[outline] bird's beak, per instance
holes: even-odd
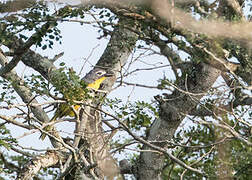
[[[109,70],[108,71],[107,69],[106,74],[103,75],[106,77],[111,77],[115,75],[115,73],[113,71]]]

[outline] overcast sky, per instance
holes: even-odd
[[[59,65],[60,62],[65,62],[68,67],[73,67],[76,72],[79,73],[82,66],[85,64],[82,74],[79,76],[83,77],[96,63],[99,59],[103,52],[109,40],[108,38],[99,40],[96,38],[100,35],[97,28],[92,27],[92,25],[81,25],[77,23],[63,22],[65,23],[60,23],[59,28],[61,30],[63,38],[61,45],[56,42],[52,49],[41,50],[41,48],[37,47],[32,47],[36,52],[40,53],[45,56],[52,58],[57,54],[64,51],[64,56],[55,62],[55,65]],[[131,86],[124,86],[114,90],[110,93],[109,98],[117,97],[125,101],[129,100],[134,101],[141,100],[150,102],[153,98],[153,96],[161,93],[161,91],[157,90],[142,88]],[[161,69],[149,71],[141,71],[141,72],[132,74],[132,75],[124,80],[128,82],[149,85],[153,86],[158,84],[157,80],[165,75],[172,78],[173,74],[170,73],[170,67],[166,67]],[[135,69],[144,68],[149,68],[162,65],[168,65],[168,61],[164,58],[159,55],[153,55],[142,58],[131,65],[130,71]],[[30,135],[24,137],[19,140],[23,146],[28,147],[33,146],[33,147],[37,146],[41,148],[44,148],[51,145],[49,143],[45,143],[35,144],[30,142],[35,142],[34,138],[38,139],[37,138],[41,135],[38,131],[37,133]],[[20,62],[16,70],[20,76],[35,73],[31,68],[26,67]],[[19,137],[23,135],[26,130],[16,127],[11,129],[14,137]],[[59,126],[65,130],[74,129],[73,123],[69,123],[65,124],[63,123]],[[129,58],[135,58],[139,56],[139,53],[143,53],[145,50],[137,52]],[[85,18],[89,19],[88,17]]]
[[[81,67],[85,64],[83,72],[80,76],[83,77],[97,62],[105,49],[109,39],[104,39],[98,40],[99,34],[97,28],[92,27],[92,25],[81,25],[77,23],[64,22],[59,25],[63,37],[61,45],[56,42],[52,49],[47,49],[44,51],[40,48],[32,47],[35,51],[45,56],[52,58],[57,54],[64,51],[64,56],[54,63],[57,65],[61,62],[65,62],[68,67],[73,67],[76,72],[80,72]],[[111,92],[109,99],[114,97],[122,99],[125,103],[128,99],[134,101],[141,100],[149,102],[154,99],[152,97],[158,94],[167,93],[167,91],[154,90],[154,89],[141,88],[132,86],[123,86]],[[164,75],[170,79],[174,79],[174,77],[169,66],[161,69],[149,71],[143,71],[136,73],[125,79],[128,82],[149,85],[153,86],[158,84],[157,80],[163,77]],[[148,56],[137,61],[131,66],[130,70],[142,68],[149,68],[162,65],[168,65],[168,60],[159,55],[151,55],[153,56]],[[40,131],[36,133],[19,139],[23,146],[28,147],[32,146],[35,147],[44,148],[50,145],[48,141],[39,144],[31,143],[36,141],[40,135]],[[35,73],[31,69],[26,67],[20,62],[16,69],[19,75]],[[61,123],[60,128],[65,131],[73,130],[74,127],[73,123]],[[12,131],[15,137],[21,137],[25,131],[23,129],[15,127]],[[138,57],[139,53],[143,53],[144,50],[134,53],[133,58]],[[182,59],[186,57],[186,54],[181,54]],[[86,17],[87,21],[90,18]],[[154,49],[158,51],[156,47]],[[88,62],[86,61],[88,57]]]

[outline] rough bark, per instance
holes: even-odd
[[[197,96],[182,93],[177,90],[174,91],[173,94],[160,101],[160,118],[156,119],[152,125],[149,133],[147,137],[148,141],[157,143],[153,143],[161,147],[165,147],[166,145],[165,141],[171,140],[175,132],[182,121],[198,103],[198,102],[205,92],[211,88],[213,84],[219,76],[221,72],[209,65],[202,63],[199,64],[197,70],[196,78],[191,79],[189,78],[187,82],[188,92],[198,94]],[[142,180],[149,179],[161,179],[160,175],[161,175],[165,157],[164,155],[154,152],[142,152],[140,156],[138,167],[138,179]],[[149,146],[143,146],[143,150],[150,150]],[[182,85],[180,88],[185,89]]]
[[[59,161],[59,157],[56,151],[48,151],[45,155],[41,155],[35,158],[28,162],[22,170],[22,172],[18,175],[17,180],[32,180],[35,175],[39,172],[41,168],[44,168],[52,166],[58,163]]]
[[[175,132],[182,121],[188,115],[193,114],[199,101],[214,83],[220,74],[220,69],[224,69],[225,72],[229,72],[223,64],[213,64],[213,59],[204,59],[207,64],[202,62],[194,66],[196,75],[191,77],[189,73],[187,80],[181,80],[178,87],[184,91],[176,90],[170,95],[163,98],[156,97],[160,104],[160,117],[154,121],[147,136],[148,141],[160,147],[166,148],[166,141],[171,140]],[[92,106],[83,107],[84,112],[80,117],[80,126],[77,131],[73,146],[82,150],[78,156],[83,155],[85,150],[88,150],[90,155],[94,157],[89,159],[90,163],[84,164],[85,168],[76,167],[74,171],[73,178],[78,179],[89,179],[93,174],[101,179],[105,177],[112,178],[118,172],[116,164],[109,153],[108,136],[102,131],[100,112],[95,108],[100,108],[100,104],[95,102],[84,102]],[[109,92],[116,79],[119,75],[131,52],[135,45],[138,36],[133,32],[125,29],[124,23],[130,22],[130,28],[134,29],[134,19],[146,21],[147,24],[152,24],[155,30],[157,22],[153,16],[146,17],[134,10],[127,12],[128,9],[118,9],[111,6],[112,10],[117,11],[117,15],[127,17],[119,22],[119,26],[115,28],[108,45],[102,56],[94,68],[101,68],[115,72],[116,76],[108,79],[104,82],[103,90]],[[165,155],[152,152],[142,152],[138,164],[138,170],[136,173],[137,179],[160,179],[161,171],[163,167]],[[23,63],[32,68],[38,72],[49,81],[57,72],[51,60],[43,57],[30,50],[22,56]],[[41,167],[49,167],[59,162],[59,156],[65,156],[49,152],[44,156],[39,156],[26,166],[18,178],[29,179],[37,173]],[[30,93],[22,84],[18,83],[13,86],[25,103],[36,102],[32,97]],[[243,65],[247,67],[251,60],[245,59],[238,71],[248,84],[252,84],[249,69],[244,72]],[[36,118],[43,123],[50,121],[41,107],[31,107]],[[235,0],[226,0],[225,3],[239,15],[242,16],[242,12]],[[15,49],[22,47],[23,43],[14,38],[13,43],[7,46],[11,49]],[[5,77],[14,82],[18,81],[22,82],[20,78],[10,73],[3,73]],[[243,100],[234,102],[236,107],[238,103],[251,104],[251,98],[244,98]],[[168,25],[163,25],[159,27],[158,31],[167,33],[169,38]],[[148,145],[144,145],[143,150],[152,150]],[[44,163],[45,157],[49,158],[50,162]],[[67,160],[77,160],[71,156]],[[54,147],[62,147],[60,144]],[[129,172],[129,166],[125,171]],[[108,168],[113,170],[106,171]],[[73,164],[69,163],[69,167]],[[81,142],[82,139],[85,143]],[[64,174],[60,176],[64,177]]]
[[[79,133],[86,132],[86,133],[82,134],[82,138],[87,139],[91,153],[91,154],[95,156],[95,160],[98,161],[98,167],[99,169],[95,171],[100,173],[98,174],[101,178],[106,176],[106,177],[110,178],[119,172],[118,171],[115,162],[109,153],[108,139],[101,129],[101,121],[99,112],[89,107],[84,108],[85,113],[83,113],[82,119],[86,125],[80,129]],[[116,76],[109,79],[104,82],[104,90],[109,91],[114,83],[116,79],[116,77],[122,69],[135,45],[137,38],[136,34],[128,30],[119,27],[115,29],[112,35],[109,43],[102,56],[98,62],[95,68],[102,68],[111,70],[115,72]],[[50,60],[43,57],[30,50],[23,56],[22,60],[26,65],[41,73],[47,80],[56,69]],[[86,169],[77,169],[75,178],[77,177],[82,179],[87,177],[84,171]],[[35,175],[35,173],[28,172],[30,168],[24,168],[22,173],[19,177],[20,179],[25,178],[25,174]],[[59,162],[56,160],[51,162],[55,164],[46,164],[49,166],[42,166],[47,167],[57,164]],[[75,146],[83,147],[76,140]],[[35,163],[34,165],[40,165],[37,169],[43,167],[39,164]],[[38,157],[39,160],[44,157]],[[86,130],[82,130],[85,126]],[[119,38],[122,41],[118,41]],[[110,170],[108,166],[112,168]]]
[[[103,132],[101,125],[102,125],[100,112],[96,110],[89,107],[84,108],[85,113],[83,117],[82,116],[82,121],[85,121],[84,131],[84,139],[88,141],[90,153],[95,157],[98,168],[95,172],[99,172],[99,178],[103,179],[105,177],[111,179],[118,175],[119,171],[117,167],[116,163],[112,157],[109,152],[110,149],[108,136]],[[117,77],[122,70],[122,68],[127,61],[131,52],[135,45],[137,39],[137,35],[130,31],[119,26],[115,29],[107,46],[102,56],[94,68],[103,68],[115,72],[115,76],[104,81],[104,90],[108,93],[115,82]],[[93,103],[92,101],[91,105],[96,107],[100,108],[100,104],[97,106],[97,102]],[[119,23],[125,23],[122,19]],[[120,41],[117,40],[120,39]]]
[[[31,7],[32,5],[36,3],[36,1],[34,0],[11,0],[13,1],[1,2],[0,3],[0,11],[1,13],[6,12],[16,12],[24,9],[27,8]]]
[[[26,87],[23,80],[18,76],[14,70],[11,71],[3,74],[2,77],[10,81],[11,82],[13,87],[18,94],[25,103],[38,103],[32,94],[32,93],[29,88]],[[45,121],[49,121],[49,119],[47,115],[40,105],[35,107],[31,107],[31,109],[34,115],[38,120],[42,122]],[[8,62],[6,57],[0,52],[0,64],[3,65]]]

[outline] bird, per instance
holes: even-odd
[[[99,68],[95,68],[91,71],[81,80],[87,83],[87,88],[96,91],[98,90],[105,79],[114,75],[115,74],[111,71]],[[75,113],[71,106],[69,104],[65,103],[61,103],[56,110],[54,114],[54,115],[49,122],[53,122],[57,120],[55,119],[61,118],[65,116],[75,117]],[[47,125],[49,126],[44,127],[44,131],[48,131],[47,132],[51,131],[53,127],[51,125]],[[42,133],[40,137],[41,141],[45,139],[46,135],[45,133]],[[76,110],[79,110],[80,106],[81,105],[75,105],[72,107]]]

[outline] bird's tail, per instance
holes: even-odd
[[[52,126],[50,125],[49,125],[45,127],[44,126],[43,130],[49,132],[52,130]],[[42,133],[39,139],[44,140],[45,139],[47,135],[44,133]],[[49,122],[52,122],[56,120],[57,118],[57,114],[55,114]]]

